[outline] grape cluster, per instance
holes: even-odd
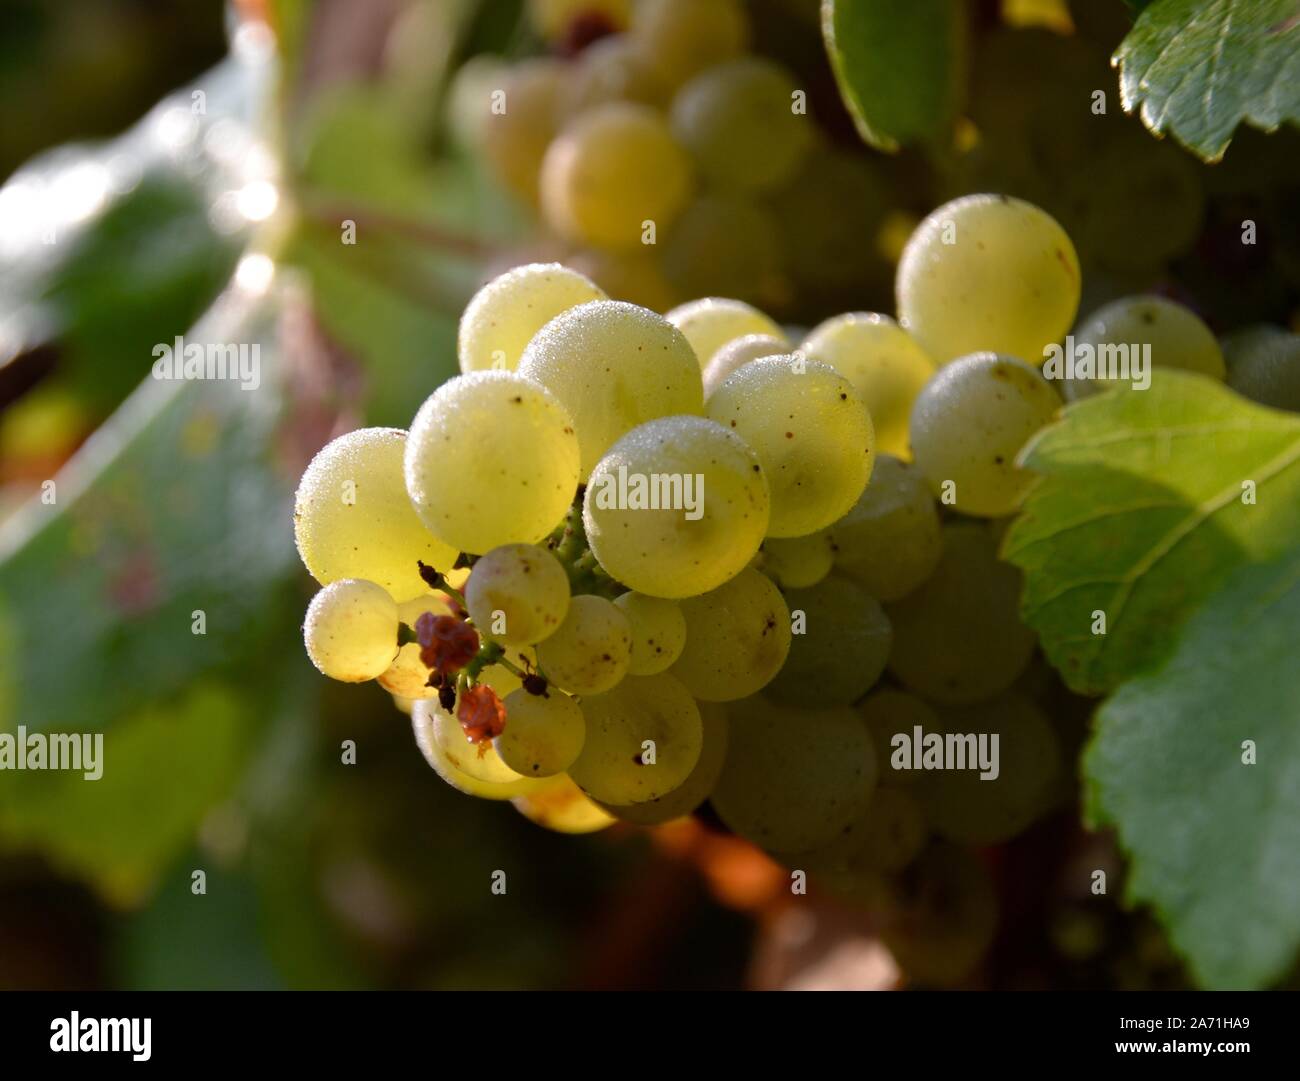
[[[1036,661],[1035,635],[1019,620],[1019,572],[998,557],[1001,533],[1031,484],[1017,454],[1065,403],[1040,364],[1074,325],[1082,286],[1074,247],[1060,224],[1035,205],[1005,196],[971,195],[940,207],[913,232],[897,268],[897,316],[847,312],[796,338],[762,311],[736,298],[702,298],[662,314],[607,296],[581,272],[559,264],[520,265],[485,284],[463,312],[458,339],[461,374],[434,391],[406,431],[364,428],[330,442],[307,468],[296,496],[295,533],[305,566],[322,585],[304,624],[308,655],[327,677],[379,681],[411,715],[418,746],[439,776],[463,793],[512,804],[540,826],[580,834],[618,822],[654,826],[709,805],[724,825],[789,865],[881,913],[882,932],[911,970],[938,981],[961,977],[993,935],[994,893],[976,849],[1013,838],[1068,797],[1067,738],[1043,704],[1062,690]],[[1079,336],[1151,343],[1155,362],[1224,379],[1223,351],[1192,313],[1161,298],[1131,297],[1082,320]],[[1234,342],[1236,380],[1271,396],[1287,363],[1294,372],[1294,336],[1257,329]],[[919,733],[945,741],[998,740],[995,769],[924,767]],[[1072,398],[1106,389],[1079,380],[1065,389]]]
[[[870,243],[889,205],[885,182],[864,153],[837,147],[815,119],[799,77],[780,61],[753,51],[755,30],[744,0],[643,0],[637,3],[575,1],[531,4],[534,23],[556,54],[509,61],[480,54],[461,67],[448,95],[451,127],[474,161],[536,216],[554,257],[591,278],[610,296],[662,312],[693,296],[724,295],[785,312],[802,295],[826,296],[860,287],[867,276],[886,281],[887,267]],[[809,4],[803,31],[816,34],[815,8]]]

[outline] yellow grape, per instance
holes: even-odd
[[[763,573],[747,568],[715,590],[680,601],[686,624],[685,648],[670,671],[698,699],[710,701],[730,701],[748,697],[767,685],[781,668],[791,648],[790,617],[783,595]]]
[[[761,334],[784,338],[783,330],[775,321],[758,309],[742,301],[718,297],[707,297],[685,303],[668,312],[666,318],[683,333],[692,347],[702,370],[706,368],[720,348],[735,339],[749,334]]]
[[[833,553],[830,538],[825,530],[803,536],[792,538],[767,538],[762,547],[762,571],[784,588],[803,588],[815,585],[829,574],[833,565]]]
[[[471,618],[481,633],[503,643],[518,646],[538,643],[558,629],[569,608],[569,579],[557,558],[545,549],[534,545],[513,544],[495,547],[475,563],[465,588],[465,598]]]
[[[505,765],[522,776],[545,777],[561,773],[571,766],[580,753],[585,737],[585,722],[578,702],[552,687],[545,696],[535,695],[523,689],[514,690],[505,699],[506,725],[494,742],[497,753]]]
[[[465,772],[452,762],[434,735],[435,716],[441,712],[436,699],[425,699],[414,703],[411,715],[413,733],[418,747],[428,763],[446,783],[465,794],[491,800],[507,800],[539,791],[549,779],[520,777],[502,782],[484,781]]]
[[[501,185],[525,202],[536,205],[539,198],[539,174],[546,154],[558,130],[563,90],[567,81],[567,67],[562,63],[549,57],[523,60],[505,70],[503,82],[480,88],[488,94],[489,101],[481,122],[479,145],[484,159]]]
[[[672,86],[679,86],[698,72],[743,53],[748,46],[750,34],[748,17],[740,0],[641,0],[634,10],[631,31],[637,41],[653,59]]]
[[[513,807],[536,825],[564,834],[587,834],[606,828],[617,820],[593,801],[564,773],[541,781],[538,790],[513,798]]]
[[[407,432],[386,428],[366,428],[336,438],[317,453],[301,478],[295,498],[294,529],[298,551],[306,568],[322,586],[343,578],[360,578],[377,583],[394,597],[404,600],[428,592],[419,571],[420,560],[445,572],[455,560],[458,550],[432,534],[411,506],[403,476],[403,458],[408,440]]]
[[[627,673],[632,649],[631,630],[626,616],[607,599],[589,594],[581,594],[571,598],[568,610],[561,625],[539,645],[537,651],[538,663],[548,678],[561,688],[576,695],[599,694],[617,685]]]
[[[304,624],[304,639],[308,654],[314,665],[327,677],[346,682],[362,682],[377,678],[389,668],[397,654],[398,608],[391,596],[380,586],[372,582],[356,579],[343,579],[332,583],[318,592],[309,605]]]
[[[789,341],[783,337],[765,334],[748,334],[727,343],[715,351],[703,374],[704,393],[706,402],[712,394],[732,373],[751,361],[772,356],[788,355],[792,350]]]
[[[616,598],[614,603],[628,619],[632,635],[632,651],[628,672],[632,675],[652,675],[666,670],[679,658],[686,643],[687,629],[686,620],[679,602],[630,591]]]

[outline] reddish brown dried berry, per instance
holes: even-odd
[[[505,729],[506,713],[504,704],[492,688],[484,684],[479,684],[467,690],[461,695],[456,714],[468,741],[476,744],[483,743],[496,737]]]
[[[417,640],[421,646],[420,658],[426,666],[446,676],[453,675],[463,669],[479,650],[479,638],[477,632],[465,622],[452,616],[424,613],[417,619],[415,627]]]

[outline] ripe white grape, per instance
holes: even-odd
[[[587,111],[568,125],[550,145],[542,163],[539,183],[542,208],[547,223],[560,236],[575,243],[629,251],[643,244],[644,221],[652,221],[658,230],[666,230],[688,202],[694,184],[689,156],[675,141],[665,119],[652,107],[626,102],[612,102]]]
[[[666,107],[671,97],[671,89],[655,65],[653,60],[631,35],[615,34],[598,40],[583,50],[575,62],[564,96],[564,107],[568,115],[575,116],[599,106],[616,101],[633,102],[661,109]]]
[[[569,606],[569,580],[561,564],[549,551],[534,545],[512,544],[493,548],[475,563],[465,587],[465,598],[470,616],[480,633],[505,644],[520,646],[540,642],[559,628]]]
[[[899,871],[924,848],[928,830],[924,812],[916,797],[905,789],[887,786],[882,783],[876,787],[865,810],[828,843],[808,852],[782,855],[783,861],[794,867],[811,868],[833,885],[844,884],[851,891],[857,880],[877,873]]]
[[[658,825],[690,814],[708,799],[716,784],[724,763],[728,741],[728,722],[725,707],[718,703],[699,701],[697,705],[702,723],[702,746],[697,763],[682,783],[664,795],[641,803],[618,805],[607,804],[604,808],[621,820],[643,826]]]
[[[738,369],[715,390],[707,406],[709,418],[735,431],[753,448],[763,466],[771,492],[771,513],[767,532],[774,537],[798,537],[826,527],[846,513],[858,499],[871,474],[874,444],[870,417],[849,382],[829,366],[792,356],[758,359]]]
[[[684,783],[700,758],[703,738],[699,709],[690,694],[673,676],[663,673],[651,676],[630,676],[609,692],[583,697],[581,707],[586,723],[586,738],[582,752],[568,773],[587,794],[602,803],[620,805],[644,803],[665,796]]]
[[[403,458],[408,440],[407,432],[386,428],[366,428],[337,437],[316,454],[301,478],[295,498],[294,529],[298,551],[306,568],[322,586],[344,578],[360,578],[377,583],[396,598],[406,599],[428,592],[417,567],[420,560],[445,572],[455,560],[458,550],[432,534],[412,508],[403,477]]]
[[[428,763],[445,782],[465,794],[489,800],[507,800],[539,791],[547,783],[548,779],[517,776],[513,779],[502,781],[485,781],[465,772],[452,761],[434,734],[436,717],[442,712],[436,699],[424,699],[414,703],[411,715],[413,733],[418,747]]]
[[[618,441],[595,468],[584,498],[583,520],[590,548],[603,569],[622,584],[652,596],[682,598],[709,591],[733,577],[754,557],[768,527],[770,505],[767,484],[757,457],[743,440],[726,428],[698,416],[667,417],[639,426]],[[619,476],[653,478],[679,479],[684,494],[689,481],[699,518],[687,517],[694,511],[670,508],[673,500],[659,499],[659,510],[607,498]]]
[[[616,598],[614,603],[628,619],[632,635],[632,651],[628,672],[632,675],[652,675],[666,670],[678,659],[686,643],[687,625],[680,604],[672,600],[630,591]]]
[[[463,551],[481,554],[506,543],[533,543],[547,536],[561,520],[573,499],[579,478],[579,443],[569,411],[544,387],[512,372],[486,371],[459,376],[445,383],[422,405],[412,425],[405,456],[405,477],[410,499],[423,522]]]
[[[876,783],[877,766],[869,735],[860,718],[849,708],[815,710],[776,706],[757,696],[730,708],[729,744],[723,768],[712,797],[713,808],[733,831],[771,852],[798,852],[812,849],[831,840],[866,809]]]
[[[1198,373],[1222,381],[1226,374],[1223,352],[1212,331],[1194,312],[1182,305],[1157,296],[1139,295],[1119,299],[1103,306],[1081,322],[1073,335],[1076,353],[1083,346],[1089,346],[1100,359],[1101,351],[1111,352],[1113,347],[1126,346],[1132,365],[1138,350],[1149,345],[1151,367],[1179,369]],[[1066,391],[1071,400],[1076,400],[1115,386],[1131,385],[1134,378],[1131,367],[1128,378],[1108,379],[1102,371],[1095,380],[1067,380]]]
[[[1062,403],[1058,394],[1036,369],[1015,358],[980,352],[948,364],[929,382],[914,403],[911,418],[911,441],[915,462],[937,495],[949,494],[952,505],[966,514],[998,518],[1015,512],[1035,479],[1032,473],[1017,466],[1015,458],[1030,438],[1055,417]]]
[[[513,691],[505,699],[506,725],[494,742],[497,753],[505,765],[522,776],[545,777],[561,773],[569,768],[580,753],[585,737],[585,722],[578,702],[552,687],[545,696],[535,695],[523,689]]]
[[[569,607],[562,624],[537,647],[538,663],[548,678],[565,691],[579,695],[599,694],[617,685],[627,673],[632,649],[631,630],[626,616],[607,599],[589,594],[580,594],[571,598]]]
[[[674,135],[691,153],[707,182],[719,188],[756,192],[773,190],[791,179],[814,141],[811,121],[805,113],[795,113],[797,87],[792,76],[781,65],[762,57],[748,56],[711,67],[682,87],[672,103],[671,122]]]
[[[913,785],[928,820],[938,833],[950,839],[980,845],[998,843],[1021,832],[1049,808],[1049,798],[1062,766],[1059,742],[1046,717],[1032,702],[1012,692],[980,705],[940,710],[938,732],[946,737],[972,734],[998,737],[998,773],[996,778],[983,778],[979,769],[951,769],[923,771]]]
[[[703,374],[703,383],[706,402],[719,385],[735,371],[751,361],[766,357],[790,354],[791,346],[787,339],[768,334],[748,334],[727,343],[715,351]]]
[[[909,421],[913,403],[935,371],[934,363],[911,336],[887,316],[871,313],[850,313],[832,318],[815,327],[800,348],[810,358],[830,365],[850,381],[869,413],[875,433],[877,451],[901,458],[909,458]]]
[[[518,811],[535,824],[559,833],[572,834],[592,833],[612,825],[617,819],[592,801],[565,773],[539,781],[539,790],[514,798],[512,802]]]
[[[479,128],[479,147],[494,176],[507,190],[527,203],[535,205],[538,201],[539,171],[556,134],[562,114],[562,98],[568,75],[567,66],[553,58],[529,58],[505,69],[503,82],[481,88],[487,97]],[[492,95],[502,93],[503,108],[494,108]]]
[[[887,608],[893,627],[893,644],[888,667],[905,686],[938,703],[967,704],[987,699],[1010,686],[1028,664],[1034,650],[1034,635],[1019,619],[1020,576],[1016,568],[998,559],[995,540],[985,527],[972,521],[947,525],[943,532],[943,553],[934,573],[924,584]]]
[[[1241,395],[1273,408],[1300,412],[1300,337],[1275,326],[1255,326],[1232,333],[1223,339],[1223,348],[1228,368],[1227,383]]]
[[[1077,255],[1068,235],[1053,218],[1032,204],[1003,195],[969,195],[940,206],[921,223],[907,243],[897,269],[897,305],[900,322],[919,342],[929,356],[940,366],[967,354],[991,350],[1041,364],[1046,346],[1061,340],[1075,319],[1082,282]]]
[[[901,733],[907,736],[910,745],[914,738],[914,730],[918,725],[924,732],[937,731],[939,727],[938,716],[934,708],[922,699],[908,692],[889,687],[874,690],[857,708],[866,723],[871,734],[883,783],[909,785],[918,779],[921,774],[911,769],[894,768],[894,736]]]
[[[670,671],[698,699],[710,701],[732,701],[751,696],[769,683],[781,668],[791,648],[790,617],[783,595],[763,573],[747,568],[715,590],[680,601],[686,624],[686,646]]]
[[[508,76],[509,66],[499,57],[480,54],[468,59],[458,67],[448,86],[446,93],[448,125],[454,138],[460,146],[481,154],[487,125],[492,122],[492,92],[503,86]]]
[[[829,535],[825,530],[803,536],[792,538],[767,538],[762,547],[762,571],[784,588],[802,588],[815,585],[826,577],[832,569],[834,555]]]
[[[750,33],[747,15],[740,0],[642,0],[634,10],[630,32],[674,87],[679,86],[698,72],[743,53],[748,46]]]
[[[428,686],[430,670],[420,658],[421,647],[417,641],[400,646],[396,657],[387,670],[377,678],[384,689],[403,698],[413,700],[437,696],[437,690]],[[413,629],[421,615],[426,612],[438,616],[454,614],[447,597],[440,593],[428,593],[400,603],[397,607],[399,622]]]
[[[556,316],[580,304],[605,298],[605,293],[583,274],[556,263],[534,263],[516,267],[497,276],[481,288],[470,301],[460,319],[458,334],[458,358],[462,372],[494,369],[515,370],[526,345],[542,327]]]
[[[580,471],[584,479],[616,440],[631,428],[657,417],[703,413],[702,383],[698,364],[686,338],[661,315],[625,302],[601,301],[579,306],[551,321],[527,346],[518,373],[546,387],[566,408],[576,427],[581,451]]]
[[[870,480],[854,507],[827,530],[834,550],[834,563],[841,573],[858,582],[876,599],[883,602],[895,601],[917,587],[932,573],[942,549],[940,522],[936,503],[923,476],[913,465],[886,454],[879,454]]]
[[[752,334],[762,334],[784,339],[783,330],[774,320],[753,306],[738,300],[715,297],[707,297],[682,304],[667,313],[666,318],[683,333],[692,347],[702,370],[706,368],[720,348],[735,339]]]
[[[332,583],[318,592],[310,603],[304,622],[304,639],[308,654],[314,665],[327,677],[346,682],[362,682],[377,678],[389,668],[397,654],[398,608],[390,594],[376,583],[358,579],[343,579]]]
[[[786,601],[796,625],[786,662],[765,693],[775,701],[808,706],[836,706],[852,704],[876,683],[885,668],[889,656],[892,633],[889,620],[879,603],[851,580],[833,574],[812,587],[786,590]]]

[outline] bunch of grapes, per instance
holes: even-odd
[[[979,958],[994,932],[995,894],[978,850],[1017,835],[1069,797],[1069,735],[1043,705],[1063,692],[1036,654],[1035,636],[1019,619],[1019,573],[997,555],[1001,533],[1032,483],[1017,454],[1064,404],[1039,364],[1074,324],[1082,285],[1074,245],[1058,223],[1035,205],[1001,195],[975,195],[939,207],[911,235],[897,269],[897,316],[854,312],[831,318],[797,341],[765,313],[735,298],[705,297],[662,314],[606,296],[590,278],[562,264],[524,264],[488,282],[466,307],[459,329],[460,374],[430,395],[407,430],[361,429],[327,444],[307,469],[296,496],[296,538],[305,566],[323,586],[306,614],[306,649],[323,674],[346,681],[378,680],[411,715],[417,745],[441,778],[468,795],[506,801],[543,827],[581,834],[620,821],[648,827],[709,807],[725,826],[804,874],[880,913],[882,932],[908,968],[936,981],[959,979]],[[1224,379],[1223,351],[1193,313],[1162,299],[1137,296],[1107,307],[1079,325],[1082,338],[1151,343],[1155,362]],[[998,737],[1001,760],[992,778],[970,769],[919,769],[920,735]],[[1263,395],[1296,369],[1292,337],[1256,332],[1241,339],[1238,374]],[[1071,397],[1107,389],[1076,379]]]
[[[836,147],[815,118],[800,78],[780,61],[752,51],[754,28],[743,0],[571,0],[530,5],[536,26],[558,55],[534,56],[511,63],[480,54],[461,67],[448,96],[451,124],[458,137],[494,180],[533,212],[541,228],[540,249],[585,274],[611,296],[662,312],[689,298],[723,294],[784,313],[806,296],[860,295],[865,281],[887,284],[888,266],[873,245],[890,199],[886,179],[865,153]],[[797,24],[811,39],[816,34],[815,5],[806,5],[807,25]]]

